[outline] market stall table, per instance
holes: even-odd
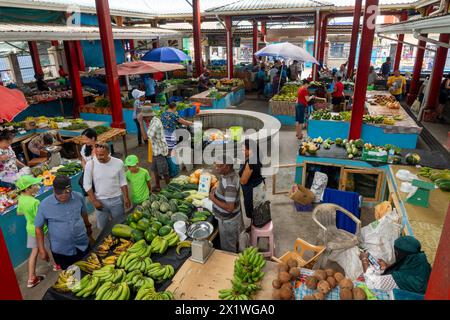
[[[210,89],[192,96],[189,100],[193,102],[197,102],[200,103],[202,108],[206,109],[210,108],[215,109],[226,109],[232,105],[236,105],[241,103],[245,98],[245,90],[240,86],[230,88],[230,92],[226,92],[218,91],[224,95],[219,99],[207,96],[213,91]]]
[[[126,139],[127,130],[125,129],[116,128],[112,128],[109,130],[101,134],[97,137],[97,141],[100,143],[107,143],[112,142],[120,138],[122,138],[124,150],[126,156],[128,155]],[[80,147],[84,144],[82,140],[83,139],[81,136],[77,136],[70,139],[66,140],[66,142],[72,142],[76,144],[76,145]]]
[[[167,289],[172,292],[177,300],[218,300],[219,290],[231,287],[231,281],[233,277],[234,269],[234,263],[238,255],[236,254],[215,249],[207,261],[203,264],[191,261],[192,260],[186,260],[174,277],[171,284]],[[261,282],[262,289],[257,292],[254,297],[255,300],[270,300],[272,295],[272,282],[277,276],[276,267],[276,263],[270,261],[266,261],[266,266],[261,270],[266,273]]]

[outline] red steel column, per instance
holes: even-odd
[[[442,80],[444,68],[446,63],[446,59],[448,51],[448,48],[440,46],[437,49],[435,56],[433,68],[430,80],[431,81],[430,85],[430,89],[427,100],[426,107],[433,109],[437,107],[440,87]],[[449,43],[450,38],[450,34],[440,34],[439,41],[445,43]]]
[[[261,42],[265,42],[266,40],[266,21],[261,21],[261,36],[260,40]]]
[[[258,50],[258,23],[255,19],[253,22],[253,65],[256,65],[257,63],[257,58],[255,55],[255,54]]]
[[[407,104],[411,106],[414,102],[417,97],[419,86],[420,77],[422,69],[423,61],[424,57],[425,49],[421,49],[426,47],[426,42],[422,40],[419,40],[416,55],[415,63],[414,63],[412,79],[410,85],[410,90],[407,96]],[[423,15],[425,17],[430,13],[432,6],[426,9]],[[421,36],[427,37],[427,34],[421,34]]]
[[[324,63],[325,49],[327,34],[328,15],[327,14],[323,14],[321,18],[321,25],[320,40],[319,57],[318,61],[322,64],[322,67]]]
[[[378,0],[366,0],[361,41],[361,45],[358,63],[357,79],[354,90],[354,96],[349,134],[349,139],[358,139],[361,137],[364,111],[370,63],[376,24],[376,18],[378,10]]]
[[[77,55],[78,64],[79,68],[80,71],[84,71],[86,70],[85,66],[85,62],[83,53],[81,45],[81,43],[78,39],[75,43]]]
[[[362,8],[362,0],[356,0],[355,3],[355,9],[353,18],[353,22],[351,40],[350,49],[347,68],[347,78],[351,78],[353,75],[353,73],[355,65],[356,53],[358,42],[359,31],[360,25],[360,20]]]
[[[78,119],[80,115],[80,107],[84,105],[84,101],[81,82],[79,72],[79,66],[78,62],[76,45],[76,41],[64,41],[64,49],[66,57],[68,67],[70,83],[72,91],[72,97],[74,101],[73,110],[73,116]]]
[[[96,0],[96,8],[99,26],[100,35],[105,66],[107,84],[109,97],[112,110],[112,120],[111,127],[120,128],[125,128],[125,124],[123,118],[121,98],[118,73],[117,70],[114,42],[112,31],[110,12],[108,0]]]
[[[39,74],[43,75],[43,71],[41,65],[39,57],[39,53],[38,51],[37,42],[35,41],[28,41],[29,50],[32,61],[35,74]]]
[[[225,18],[226,34],[226,38],[227,58],[227,76],[230,80],[233,76],[233,48],[232,27],[232,17],[230,16],[226,16]]]
[[[58,46],[59,45],[59,41],[55,40],[52,40],[51,43],[52,46]]]
[[[135,48],[134,44],[134,40],[133,39],[129,39],[128,42],[128,44],[130,52],[131,52],[133,53]]]
[[[201,34],[201,21],[200,4],[200,0],[192,0],[193,14],[193,39],[194,45],[195,67],[195,76],[197,77],[201,75],[203,70],[202,61],[202,57]]]
[[[316,12],[315,15],[314,34],[314,43],[313,56],[317,59],[315,60],[319,60],[318,56],[319,44],[318,44],[320,37],[319,32],[320,34],[320,16],[319,12]],[[315,82],[317,75],[318,65],[314,64],[313,63],[312,70],[312,78]]]
[[[402,56],[403,44],[404,38],[404,34],[399,34],[398,36],[398,40],[397,45],[395,58],[394,62],[394,66],[393,70],[395,71],[395,70],[399,69]],[[406,21],[408,17],[406,11],[403,11],[401,15],[400,20],[401,22]]]

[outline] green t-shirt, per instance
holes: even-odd
[[[126,178],[128,183],[131,190],[131,201],[135,204],[139,204],[148,199],[149,197],[149,189],[147,183],[150,179],[149,171],[143,168],[139,168],[139,171],[136,173],[132,173],[129,169],[126,173]]]
[[[40,201],[33,197],[28,195],[20,195],[18,198],[18,203],[17,212],[24,215],[26,220],[26,230],[28,235],[35,237],[35,220],[39,205]],[[46,234],[48,230],[46,224],[43,229],[44,233]]]

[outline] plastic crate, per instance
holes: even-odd
[[[363,150],[362,156],[362,160],[366,161],[370,161],[387,163],[388,161],[388,155],[387,151],[382,151],[382,152],[367,150],[365,147]]]

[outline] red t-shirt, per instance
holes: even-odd
[[[333,97],[341,97],[345,94],[343,94],[344,90],[344,86],[342,82],[338,81],[340,82],[335,83],[335,87],[336,91],[335,90],[332,94]]]
[[[306,98],[309,94],[309,93],[306,87],[300,87],[298,90],[298,94],[297,103],[304,104],[302,105],[307,106],[308,104]]]

